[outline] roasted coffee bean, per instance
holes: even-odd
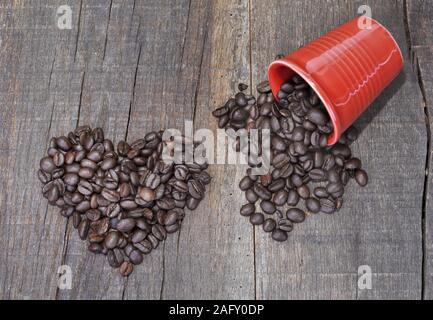
[[[125,261],[120,265],[120,269],[119,270],[121,275],[125,277],[129,276],[132,273],[133,269],[133,264],[131,262]]]
[[[108,249],[112,249],[116,247],[119,241],[120,237],[119,233],[116,231],[112,231],[108,233],[106,237],[105,236],[104,244]]]
[[[323,181],[325,180],[327,176],[326,172],[322,169],[316,168],[318,169],[312,169],[308,174],[311,180],[316,182]]]
[[[286,190],[279,190],[274,194],[273,201],[277,206],[282,206],[287,202],[289,194]]]
[[[240,210],[240,214],[243,216],[249,216],[255,212],[255,208],[254,204],[249,203],[251,204],[246,204],[242,206]]]
[[[278,242],[283,242],[287,240],[288,238],[288,233],[280,229],[277,228],[272,231],[272,239]]]
[[[334,213],[336,209],[336,205],[334,201],[328,198],[322,198],[321,200],[320,198],[321,211],[327,214],[329,214]]]
[[[264,215],[261,213],[257,212],[250,215],[250,220],[251,224],[256,225],[261,225],[264,221]]]
[[[263,185],[257,183],[253,186],[253,190],[254,192],[260,199],[265,200],[270,200],[272,197],[272,193],[263,186]]]
[[[148,240],[146,239],[138,243],[135,243],[134,246],[140,251],[144,254],[149,254],[152,250],[153,247],[152,246],[151,242]]]
[[[326,187],[326,191],[330,194],[332,194],[340,192],[343,188],[343,184],[339,182],[330,182]]]
[[[146,187],[140,187],[138,193],[139,197],[145,201],[150,202],[156,199],[156,194],[154,190],[150,188]]]
[[[263,200],[260,204],[260,206],[264,213],[271,214],[273,214],[274,213],[276,209],[275,204],[270,201],[267,200]]]
[[[89,220],[85,219],[81,221],[78,227],[78,234],[81,240],[85,240],[87,238],[89,231],[90,227],[90,223]]]
[[[290,190],[288,194],[287,203],[290,206],[296,206],[298,204],[299,200],[299,194],[294,190]]]
[[[257,91],[261,93],[269,93],[271,90],[270,86],[268,81],[262,81],[264,82],[260,82],[257,86]]]
[[[86,167],[82,167],[78,172],[78,174],[81,178],[88,179],[92,178],[94,175],[94,170],[90,168]]]
[[[248,189],[247,191],[246,189],[245,196],[246,200],[250,203],[255,203],[259,198],[252,189]]]
[[[73,186],[77,185],[80,179],[80,178],[77,174],[73,173],[66,173],[63,178],[64,182],[68,185]]]
[[[319,198],[326,198],[330,195],[329,194],[326,190],[326,188],[322,187],[316,187],[314,190],[314,195]]]
[[[291,232],[293,229],[293,223],[288,219],[284,218],[280,218],[277,225],[280,230],[287,232]]]
[[[131,263],[136,265],[141,263],[143,260],[143,256],[141,252],[139,250],[135,249],[129,253],[129,258]]]
[[[302,223],[305,219],[305,213],[301,210],[297,208],[290,208],[292,209],[288,209],[286,213],[287,219],[288,219],[294,223]]]
[[[102,197],[111,202],[119,202],[120,200],[120,195],[117,191],[104,188],[101,192]]]
[[[307,119],[313,123],[317,125],[322,126],[327,124],[329,118],[327,114],[322,110],[318,108],[311,108],[308,112],[306,116]]]
[[[51,173],[56,167],[56,166],[54,163],[52,158],[48,156],[43,158],[42,158],[40,162],[40,166],[41,170],[42,170],[47,173]]]
[[[359,186],[360,185],[362,187],[366,186],[368,183],[368,177],[367,173],[363,170],[362,169],[359,169],[355,170],[355,179]]]
[[[152,230],[151,231],[153,236],[160,241],[161,241],[165,240],[167,236],[167,232],[163,226],[159,224],[156,224],[152,226]]]
[[[83,201],[76,205],[76,210],[80,212],[84,212],[90,209],[91,208],[90,205],[90,201],[86,200]]]
[[[310,196],[310,190],[308,186],[304,184],[297,188],[297,192],[299,196],[303,199],[308,199]]]
[[[308,198],[305,203],[307,208],[309,212],[313,213],[317,213],[319,212],[321,207],[320,206],[320,201],[314,198]]]
[[[132,230],[135,227],[136,223],[134,219],[130,218],[124,218],[126,219],[121,219],[118,223],[116,229],[119,231],[124,232],[128,232]]]
[[[239,188],[243,191],[244,191],[252,187],[254,183],[254,181],[248,176],[244,176],[246,177],[242,178],[239,184]]]
[[[187,208],[191,210],[195,210],[198,206],[200,202],[200,200],[198,199],[196,199],[192,197],[188,197],[186,203]]]
[[[271,232],[275,229],[276,225],[276,224],[275,220],[271,218],[268,218],[264,221],[263,226],[263,230],[266,232]]]

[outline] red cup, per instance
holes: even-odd
[[[270,64],[268,71],[268,76],[271,88],[275,98],[282,83],[286,81],[295,73],[302,77],[315,91],[328,111],[334,127],[334,131],[328,138],[328,145],[333,145],[338,141],[344,131],[357,119],[401,71],[403,64],[402,53],[395,40],[388,30],[375,20],[367,17],[357,17],[285,57]],[[364,26],[358,26],[359,19],[364,19]]]

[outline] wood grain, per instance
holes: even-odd
[[[431,178],[433,176],[432,167],[433,169],[432,160],[431,139],[433,138],[431,135],[431,116],[433,113],[433,100],[431,96],[433,93],[433,77],[431,71],[433,67],[433,46],[428,46],[426,47],[421,47],[416,50],[416,54],[417,66],[419,70],[419,75],[420,83],[422,87],[425,99],[426,119],[429,131],[429,156],[426,171],[426,177],[424,195],[424,248],[424,293],[424,299],[433,299],[433,236],[432,232],[433,222],[433,192],[432,188],[433,184]]]
[[[252,227],[238,214],[239,206],[245,200],[238,188],[238,183],[245,170],[244,166],[230,165],[210,165],[209,172],[213,178],[208,188],[206,196],[196,211],[187,213],[176,248],[170,246],[170,242],[166,244],[165,275],[163,298],[181,299],[254,299],[254,253]],[[217,125],[210,112],[223,103],[235,92],[238,82],[249,82],[248,1],[214,1],[207,9],[207,23],[203,25],[203,29],[199,42],[202,46],[202,57],[196,61],[200,64],[187,68],[197,70],[192,74],[198,79],[195,89],[195,98],[187,101],[187,105],[191,105],[195,110],[193,116],[195,130],[206,128],[216,132]],[[190,29],[188,35],[196,29],[193,24],[194,20],[190,18]],[[194,17],[198,12],[191,6],[190,17]],[[187,42],[185,47],[194,46]]]
[[[427,142],[424,102],[427,107],[427,128],[432,114],[432,67],[431,0],[369,1],[374,17],[388,27],[400,45],[407,61],[410,52],[414,53],[415,72],[407,62],[403,72],[360,119],[356,125],[362,129],[361,137],[353,145],[353,152],[361,158],[370,176],[370,183],[364,190],[351,183],[347,190],[343,209],[333,216],[315,216],[297,227],[287,243],[277,245],[259,228],[255,229],[238,213],[244,198],[237,185],[245,170],[245,166],[211,165],[209,169],[213,179],[204,200],[195,212],[188,212],[180,232],[171,236],[139,265],[127,280],[107,264],[105,257],[89,253],[71,225],[42,198],[35,171],[51,136],[65,134],[77,125],[101,126],[109,139],[134,141],[149,131],[171,127],[183,130],[185,120],[194,120],[194,129],[208,128],[215,132],[217,127],[210,111],[224,103],[236,90],[239,81],[255,85],[266,77],[267,66],[278,53],[288,53],[354,16],[361,1],[337,0],[328,1],[188,0],[114,0],[70,1],[72,12],[72,30],[57,29],[57,8],[65,3],[59,0],[24,3],[4,0],[0,5],[0,204],[0,277],[0,299],[299,299],[329,298],[336,299],[408,299],[433,298],[433,256],[431,167],[424,191]],[[73,274],[71,291],[57,289],[57,268],[63,264],[70,266]],[[373,289],[358,290],[357,271],[360,265],[369,265],[373,272]],[[425,214],[423,234],[423,207]]]
[[[138,32],[139,18],[135,11],[134,1],[115,1],[83,2],[80,11],[80,20],[79,33],[77,37],[77,49],[75,53],[75,64],[82,70],[83,78],[80,103],[79,125],[89,125],[93,127],[103,127],[106,136],[114,141],[125,139],[129,120],[129,112],[133,97],[133,91],[140,50],[139,46],[135,41]],[[73,271],[73,290],[58,290],[57,299],[122,299],[126,279],[120,276],[118,270],[114,270],[109,266],[105,257],[101,255],[95,255],[87,251],[87,244],[80,239],[70,220],[66,236],[68,241],[64,254],[64,264],[69,265]]]
[[[359,139],[353,145],[353,153],[361,158],[370,178],[369,184],[364,190],[351,183],[347,189],[343,209],[333,216],[315,216],[296,228],[288,242],[280,245],[274,243],[262,232],[256,232],[256,242],[257,298],[262,299],[331,299],[420,298],[422,283],[422,256],[421,221],[424,166],[426,150],[426,135],[422,107],[422,99],[417,80],[410,67],[406,66],[402,75],[379,97],[357,123],[363,130]],[[252,0],[252,47],[253,85],[266,77],[266,67],[277,53],[287,53],[355,16],[361,2],[347,1],[291,1],[289,6],[285,1],[274,1],[267,3]],[[407,52],[404,25],[400,24],[404,17],[403,2],[371,1],[372,15],[389,28],[403,50]],[[371,290],[357,290],[357,272],[360,265],[369,265],[373,273],[373,286]],[[300,17],[314,17],[309,19]]]
[[[65,219],[58,214],[58,210],[48,205],[41,195],[41,186],[36,174],[40,159],[44,154],[50,136],[62,133],[74,127],[77,120],[81,81],[81,75],[64,63],[68,56],[68,45],[72,40],[70,31],[60,32],[54,23],[56,9],[60,4],[55,0],[38,8],[36,16],[33,6],[25,6],[17,2],[2,5],[0,12],[0,25],[4,26],[1,31],[2,39],[0,54],[1,82],[0,94],[2,105],[0,113],[1,143],[0,212],[1,243],[0,262],[0,299],[55,299],[58,277],[57,270],[61,264],[65,230]],[[57,54],[63,57],[58,59]]]

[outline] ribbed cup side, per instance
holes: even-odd
[[[300,65],[313,80],[321,88],[332,103],[335,113],[339,116],[343,131],[355,121],[358,117],[375,99],[398,73],[391,70],[388,64],[398,65],[399,55],[399,49],[390,35],[382,26],[373,22],[370,29],[359,29],[355,19],[346,24],[313,41],[290,55],[289,59]],[[350,112],[345,111],[350,108]]]
[[[295,72],[304,78],[316,92],[322,100],[332,119],[334,126],[334,133],[328,138],[328,143],[332,144],[336,142],[341,134],[360,116],[391,81],[398,75],[402,68],[403,61],[400,49],[390,33],[376,21],[371,19],[371,29],[359,29],[357,17],[294,52],[282,59],[272,63],[269,68],[269,78],[274,95],[279,90],[279,86]]]

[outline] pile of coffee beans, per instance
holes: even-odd
[[[167,234],[177,232],[185,215],[185,208],[195,210],[205,194],[205,187],[212,179],[206,171],[207,164],[168,164],[161,159],[163,148],[174,149],[174,140],[162,141],[162,132],[150,132],[142,139],[137,140],[130,144],[124,141],[119,142],[116,151],[112,141],[105,138],[102,128],[92,129],[88,126],[82,126],[65,136],[55,137],[50,140],[47,156],[41,158],[38,176],[43,185],[42,190],[43,195],[51,204],[59,207],[61,216],[71,218],[80,238],[88,241],[88,248],[91,252],[106,255],[109,265],[115,268],[120,268],[121,275],[128,276],[133,270],[133,265],[141,264],[144,255],[148,254],[167,238]],[[184,146],[185,140],[179,145]]]
[[[295,224],[303,222],[308,216],[321,212],[331,215],[342,207],[344,190],[350,179],[354,178],[360,186],[365,186],[369,180],[365,171],[361,169],[361,160],[353,156],[349,144],[357,138],[358,134],[356,128],[352,127],[347,130],[338,143],[330,147],[326,146],[328,137],[333,131],[333,125],[325,108],[317,95],[300,76],[294,75],[290,80],[282,84],[278,93],[278,103],[274,98],[268,81],[264,81],[257,85],[258,97],[245,93],[249,86],[239,83],[239,92],[221,107],[212,112],[217,119],[219,128],[246,129],[269,129],[271,134],[271,168],[267,174],[259,176],[252,174],[251,167],[247,171],[247,175],[240,181],[239,186],[245,193],[247,203],[240,208],[240,215],[248,217],[252,225],[261,225],[264,231],[270,233],[272,238],[277,241],[286,241]],[[238,151],[248,154],[248,150],[240,150],[240,139],[238,136],[234,148]]]

